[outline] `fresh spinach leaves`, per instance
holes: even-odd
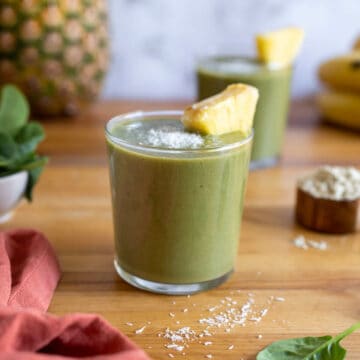
[[[36,122],[28,122],[29,114],[29,104],[23,94],[14,85],[5,85],[2,89],[0,99],[0,177],[2,177],[22,171],[28,171],[28,181],[24,195],[30,202],[32,199],[32,191],[42,171],[44,166],[47,162],[47,158],[36,154],[36,149],[38,145],[45,137],[44,131],[41,125]]]
[[[346,355],[346,350],[340,345],[340,341],[355,331],[360,328],[360,322],[355,324],[337,336],[309,337],[281,340],[271,344],[260,352],[257,356],[257,360],[344,360]]]

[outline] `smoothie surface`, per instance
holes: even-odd
[[[235,76],[240,74],[243,75],[254,75],[263,76],[268,73],[285,70],[282,68],[278,68],[275,66],[271,66],[251,58],[244,57],[238,56],[229,56],[227,57],[216,57],[208,59],[202,62],[201,63],[198,69],[199,71],[211,73],[213,76],[217,74],[221,76]]]
[[[128,144],[137,146],[169,150],[178,150],[215,149],[227,145],[239,142],[247,138],[240,132],[236,132],[225,134],[219,136],[209,135],[204,135],[197,133],[189,132],[185,130],[183,124],[178,119],[149,119],[145,120],[140,118],[135,120],[125,120],[116,124],[110,129],[110,133],[115,139]]]

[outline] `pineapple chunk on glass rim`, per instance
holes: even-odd
[[[220,135],[238,131],[247,136],[251,133],[253,125],[253,121],[259,94],[258,89],[252,86],[240,83],[229,85],[225,90],[217,94],[192,105],[185,109],[182,119],[182,123],[187,130],[201,133],[207,135]]]

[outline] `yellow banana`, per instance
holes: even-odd
[[[348,93],[332,91],[330,92],[321,93],[317,95],[317,100],[318,106],[326,120],[331,123],[354,129],[360,130],[360,94]]]
[[[320,66],[319,71],[319,77],[322,82],[331,87],[338,90],[360,92],[360,51],[355,51],[347,55],[334,58],[327,61]]]

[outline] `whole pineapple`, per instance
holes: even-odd
[[[108,42],[106,0],[0,0],[0,86],[9,82],[17,84],[26,94],[30,101],[33,112],[44,115],[70,115],[75,114],[82,103],[90,101],[96,97],[100,90],[102,81],[108,65]]]

